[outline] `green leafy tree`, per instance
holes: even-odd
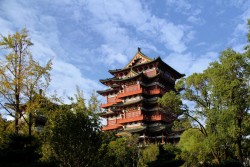
[[[93,119],[87,115],[85,111],[79,111],[75,112],[69,111],[64,111],[64,113],[59,114],[54,121],[54,125],[53,125],[49,139],[49,143],[51,150],[52,156],[59,164],[59,166],[94,166],[96,159],[96,155],[100,146],[101,142],[100,137],[100,127],[99,122]]]
[[[23,135],[9,134],[8,139],[5,143],[4,148],[1,150],[0,155],[0,166],[36,166],[41,155],[40,154],[39,150],[40,146],[40,142],[33,136],[27,135]]]
[[[80,90],[80,89],[77,85],[76,90],[76,92],[74,96],[75,96],[75,101],[77,102],[73,102],[74,98],[71,98],[73,106],[74,106],[73,108],[75,111],[79,110],[90,111],[85,109],[87,109],[85,102],[84,94],[82,90]]]
[[[108,151],[108,147],[109,143],[116,140],[117,139],[116,132],[114,131],[105,131],[100,134],[102,143],[101,146],[98,151],[97,155],[99,160],[96,162],[95,166],[99,167],[98,166],[107,167],[114,166],[112,165],[114,164],[109,162],[113,162],[113,157],[109,155]]]
[[[138,138],[138,136],[129,136],[127,137],[122,137],[116,138],[110,141],[104,140],[104,142],[101,147],[99,151],[99,157],[101,157],[101,159],[99,163],[97,163],[97,166],[112,167],[120,166],[121,167],[133,167],[137,166],[138,161],[139,157]]]
[[[249,115],[250,103],[250,93],[249,89],[250,77],[250,70],[249,66],[250,58],[248,54],[243,53],[243,54],[235,52],[231,49],[226,49],[221,55],[219,61],[212,63],[206,71],[207,75],[209,76],[211,85],[213,85],[213,97],[217,98],[221,104],[221,109],[217,109],[217,111],[221,111],[220,116],[223,116],[223,119],[228,120],[227,122],[229,123],[225,129],[229,131],[229,135],[237,146],[237,155],[238,159],[242,162],[243,161],[242,146],[242,136],[246,136],[250,133],[246,131],[248,125],[243,123],[248,119]],[[212,123],[216,123],[211,120]],[[218,116],[219,120],[221,118]]]
[[[20,32],[16,32],[15,34],[6,36],[1,36],[0,45],[4,50],[5,55],[4,56],[4,60],[0,59],[0,96],[1,100],[0,103],[1,107],[5,109],[9,115],[13,117],[15,121],[15,133],[18,134],[20,129],[19,124],[19,119],[22,118],[25,120],[29,127],[29,134],[31,134],[31,128],[33,124],[33,118],[32,114],[35,110],[32,105],[33,98],[39,89],[44,89],[47,87],[49,80],[49,72],[51,68],[51,60],[43,68],[38,62],[34,61],[31,53],[29,49],[33,44],[28,36],[28,32],[25,28]],[[26,113],[23,111],[26,109]]]
[[[43,131],[42,139],[44,143],[42,147],[43,156],[41,160],[45,162],[51,161],[60,166],[94,166],[97,164],[98,156],[98,150],[100,149],[102,136],[101,133],[101,129],[99,117],[95,116],[95,114],[90,111],[86,108],[82,91],[78,87],[75,97],[76,102],[72,101],[72,105],[61,105],[50,103],[50,110],[54,113],[50,116],[48,116],[48,120],[46,125]]]
[[[5,140],[5,135],[6,123],[4,122],[6,122],[2,117],[0,114],[0,149],[1,149]]]
[[[183,133],[179,143],[178,144],[178,145],[181,149],[181,158],[185,160],[185,164],[188,166],[192,167],[193,166],[198,166],[198,164],[202,165],[202,164],[211,159],[211,155],[207,149],[207,147],[205,139],[206,139],[204,135],[197,129],[188,129]]]
[[[151,167],[163,167],[168,166],[175,167],[180,166],[184,163],[182,159],[181,161],[179,154],[180,154],[180,150],[177,146],[170,143],[169,143],[162,145],[158,145],[158,154],[155,160],[148,163],[148,166]]]
[[[94,91],[93,91],[90,98],[88,102],[88,109],[93,113],[99,113],[101,111],[100,106],[101,103],[99,99],[98,101],[98,94]]]
[[[192,120],[192,128],[198,129],[204,137],[205,142],[200,144],[209,146],[207,150],[211,156],[212,154],[211,163],[220,163],[229,158],[237,158],[242,164],[243,160],[243,149],[242,145],[243,141],[243,137],[249,135],[249,123],[247,123],[249,119],[250,93],[249,94],[250,72],[250,68],[249,64],[250,60],[250,55],[249,46],[246,47],[246,52],[242,53],[235,52],[232,49],[228,49],[222,52],[218,61],[211,63],[209,67],[201,73],[195,73],[185,79],[186,78],[181,79],[176,85],[176,89],[179,90],[184,89],[185,91],[181,94],[177,94],[174,92],[167,93],[160,101],[163,106],[170,107],[170,109],[176,113],[184,114]],[[191,151],[186,151],[187,156],[185,160],[188,162],[192,158],[193,152]],[[194,105],[194,107],[189,107],[181,103],[181,99],[188,101]],[[198,161],[202,162],[205,160],[201,157]],[[199,156],[195,156],[195,158],[199,158]]]
[[[223,107],[219,101],[219,98],[215,98],[212,93],[213,91],[213,87],[211,84],[210,79],[205,71],[204,73],[195,73],[190,76],[186,79],[181,79],[177,85],[178,87],[182,84],[185,89],[184,93],[180,95],[180,97],[191,102],[195,104],[194,108],[189,108],[185,105],[181,106],[184,115],[188,116],[192,121],[192,127],[198,129],[203,134],[206,139],[211,137],[216,133],[218,137],[219,137],[218,128],[216,128],[224,122],[218,122],[218,116],[221,111],[217,111]],[[210,152],[213,156],[217,163],[221,163],[222,155],[224,151],[222,148],[223,143],[218,143],[217,141],[217,145],[210,145]],[[199,160],[203,163],[203,158]],[[225,140],[217,140],[222,142]],[[193,156],[192,152],[190,152],[191,156]],[[205,127],[204,121],[207,125]],[[188,156],[185,157],[188,158]]]
[[[157,156],[159,155],[159,149],[158,145],[154,144],[151,144],[149,145],[144,148],[140,150],[140,154],[139,161],[137,166],[140,167],[147,167],[149,163],[150,163],[157,160]]]
[[[162,105],[166,106],[170,105],[170,108],[177,113],[181,113],[190,118],[192,122],[192,128],[198,129],[204,137],[205,142],[201,143],[201,145],[208,145],[208,157],[214,157],[210,159],[210,163],[220,163],[229,157],[234,157],[234,154],[238,154],[238,158],[241,162],[240,156],[238,152],[234,150],[234,145],[237,145],[236,135],[240,131],[236,130],[239,129],[235,123],[239,117],[235,117],[236,112],[230,111],[231,105],[229,102],[230,100],[224,97],[225,94],[227,98],[226,90],[222,90],[230,85],[221,85],[224,84],[230,84],[230,81],[221,81],[223,73],[216,76],[215,73],[219,71],[221,72],[224,70],[218,70],[211,64],[209,68],[202,73],[198,74],[196,73],[190,76],[186,79],[181,79],[177,85],[177,90],[180,85],[185,88],[185,92],[182,94],[177,94],[173,92],[168,93],[164,95],[160,102]],[[185,154],[190,156],[181,156],[187,163],[196,161],[203,162],[205,161],[204,158],[194,155],[191,149],[185,150]],[[188,108],[188,106],[181,103],[181,98],[189,101],[195,104],[194,108]],[[245,118],[248,117],[247,108],[245,108],[245,114],[241,115]],[[224,65],[219,63],[221,68],[225,68]],[[243,98],[246,99],[248,98],[242,96],[237,99]],[[247,128],[243,127],[240,133],[244,132],[242,130]],[[180,148],[184,151],[185,146]],[[193,161],[192,157],[197,160]],[[244,101],[243,107],[246,103]]]

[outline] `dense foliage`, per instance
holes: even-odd
[[[250,81],[250,53],[249,46],[247,46],[245,52],[239,53],[231,49],[227,49],[221,53],[219,60],[211,63],[208,68],[201,73],[195,73],[186,78],[182,78],[176,85],[176,91],[180,90],[184,90],[183,92],[178,94],[172,91],[165,94],[159,102],[164,106],[170,106],[174,112],[188,118],[191,124],[193,129],[187,130],[182,136],[179,145],[181,151],[181,156],[185,161],[187,166],[194,166],[207,164],[214,165],[222,164],[230,159],[242,164],[247,161],[249,150],[249,145],[245,144],[249,139],[250,132],[249,130],[250,126],[249,122],[250,118],[249,108],[250,110],[250,89],[249,85]],[[182,100],[185,100],[187,103],[183,105]],[[187,104],[194,104],[194,108],[190,105]]]
[[[79,111],[75,113],[70,111],[66,111],[62,114],[56,116],[56,120],[54,120],[54,124],[51,130],[50,134],[46,134],[49,136],[48,143],[50,147],[51,151],[51,158],[55,160],[60,166],[82,166],[80,167],[89,166],[94,166],[96,160],[96,153],[97,153],[101,143],[100,132],[100,126],[97,121],[93,119],[83,111]]]

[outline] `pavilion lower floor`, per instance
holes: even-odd
[[[142,144],[147,144],[151,143],[160,144],[170,143],[175,144],[179,142],[180,138],[181,135],[183,131],[172,131],[168,129],[170,128],[157,127],[151,128],[153,127],[136,127],[138,128],[133,128],[121,130],[117,132],[117,136],[126,136],[137,135],[138,137],[138,142]]]

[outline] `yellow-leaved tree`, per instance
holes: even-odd
[[[29,135],[31,135],[32,131],[33,122],[35,114],[37,108],[39,103],[36,101],[38,100],[37,95],[39,94],[39,90],[44,90],[48,87],[50,80],[50,72],[52,64],[50,59],[44,67],[34,60],[30,51],[30,48],[33,44],[30,39],[28,35],[28,31],[24,28],[19,32],[5,36],[1,35],[0,44],[1,49],[4,54],[0,56],[0,76],[0,107],[6,110],[8,115],[14,118],[15,133],[18,134],[20,129],[19,125],[21,117],[28,126]]]

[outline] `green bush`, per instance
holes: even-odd
[[[40,147],[40,143],[36,137],[23,135],[10,134],[8,138],[9,138],[7,142],[4,144],[4,148],[0,151],[0,166],[28,166],[29,163],[34,164],[32,163],[38,162],[38,161],[41,156],[39,152]]]

